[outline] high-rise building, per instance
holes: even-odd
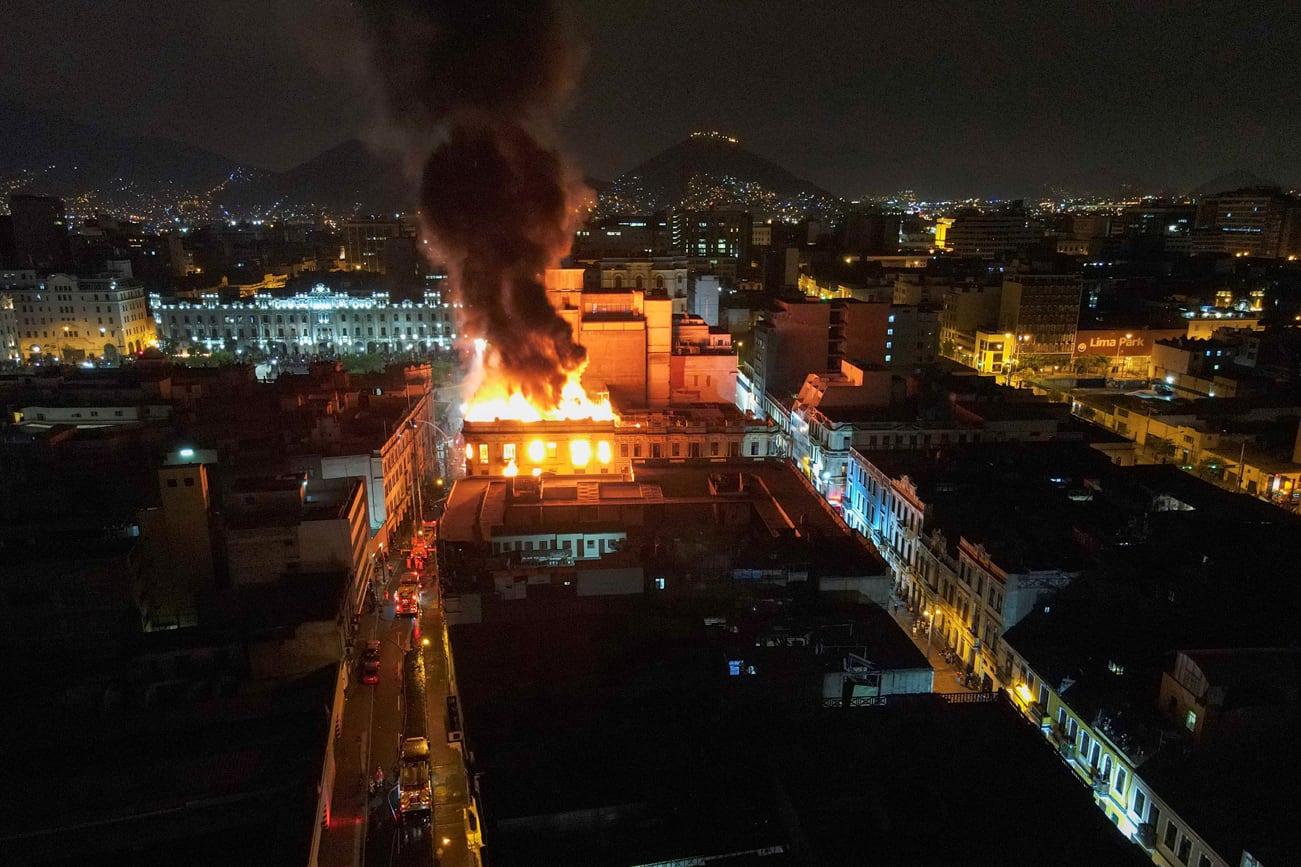
[[[54,197],[16,194],[9,197],[15,263],[18,267],[43,272],[71,269],[72,261],[66,209],[62,200]]]
[[[1168,253],[1190,253],[1192,249],[1192,238],[1196,209],[1194,205],[1158,200],[1153,200],[1125,208],[1113,224],[1113,233],[1125,238],[1132,249],[1144,250],[1150,245]]]
[[[717,258],[732,258],[744,263],[749,262],[751,234],[753,224],[751,216],[745,211],[726,209],[712,209],[707,211],[674,211],[670,217],[670,229],[672,249],[684,255]]]
[[[1001,294],[999,330],[1014,335],[1016,354],[1049,355],[1070,355],[1074,349],[1082,290],[1082,277],[1078,274],[1016,274],[1005,277]]]
[[[344,243],[344,257],[347,269],[377,273],[385,273],[389,264],[395,261],[410,259],[402,255],[404,248],[409,247],[414,236],[414,228],[398,218],[370,218],[345,221],[343,225]],[[396,249],[389,251],[391,244]]]
[[[951,287],[944,292],[940,317],[940,355],[970,366],[975,366],[976,346],[976,334],[978,330],[995,328],[998,323],[1002,289],[1001,285],[988,286],[976,284],[965,284]]]
[[[1295,208],[1300,204],[1296,198],[1285,194],[1275,187],[1248,188],[1206,196],[1198,202],[1192,240],[1192,253],[1215,253],[1247,256],[1276,257],[1284,253],[1281,247],[1285,239],[1284,225],[1290,208]]]
[[[666,289],[608,288],[583,290],[583,269],[551,269],[546,274],[548,294],[553,306],[570,325],[576,341],[586,347],[588,362],[583,374],[584,385],[590,391],[606,391],[620,407],[660,407],[668,405],[671,399],[670,374],[673,349],[673,300]]]
[[[754,334],[754,391],[760,400],[765,393],[793,395],[809,374],[840,370],[843,360],[879,365],[886,363],[890,304],[862,302],[850,299],[838,299],[826,302],[809,299],[804,301],[784,300],[756,326]]]
[[[0,362],[18,361],[21,357],[16,316],[12,298],[6,295],[0,295]]]
[[[987,213],[972,211],[957,215],[945,233],[944,243],[955,255],[988,258],[1010,255],[1022,252],[1043,240],[1044,235],[1041,227],[1032,221],[1022,207],[1014,207],[1003,211]]]
[[[940,309],[937,305],[921,304],[896,304],[891,306],[886,328],[885,361],[896,370],[911,371],[934,362],[939,350],[940,330],[939,318]]]

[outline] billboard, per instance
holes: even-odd
[[[1077,331],[1073,356],[1078,357],[1083,356],[1126,357],[1151,355],[1153,343],[1158,340],[1177,338],[1185,336],[1185,331],[1181,329],[1135,330],[1086,330],[1082,329]]]

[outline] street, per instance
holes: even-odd
[[[395,616],[394,599],[399,576],[406,569],[395,552],[374,613],[363,617],[357,640],[357,653],[369,639],[381,640],[381,674],[379,684],[363,685],[355,674],[347,687],[342,728],[335,742],[336,769],[330,823],[322,838],[319,863],[325,867],[358,867],[362,865],[418,864],[472,867],[479,862],[467,844],[465,811],[469,798],[460,749],[447,743],[446,711],[450,682],[442,616],[433,557],[424,576],[420,618]],[[421,647],[425,663],[428,731],[433,775],[433,822],[425,834],[403,833],[396,820],[396,766],[402,734],[402,656],[413,646]],[[371,794],[372,783],[383,774],[383,793]]]
[[[942,644],[933,641],[929,644],[924,628],[913,634],[912,625],[917,618],[901,606],[897,608],[891,604],[890,610],[895,620],[904,632],[928,658],[928,662],[934,670],[933,693],[965,693],[976,692],[959,680],[961,665],[945,661]]]

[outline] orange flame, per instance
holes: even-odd
[[[538,405],[523,394],[518,386],[507,381],[498,369],[485,360],[486,343],[478,338],[474,343],[476,352],[470,378],[470,382],[479,381],[473,398],[464,409],[464,420],[472,422],[487,422],[502,420],[529,422],[590,420],[599,421],[614,421],[617,417],[607,396],[593,401],[581,383],[582,367],[569,372],[557,407],[547,407]]]

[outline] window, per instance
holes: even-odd
[[[679,457],[681,453],[681,444],[676,442],[672,443],[672,457]]]
[[[1168,821],[1164,838],[1164,844],[1167,849],[1173,851],[1179,831],[1173,821]]]
[[[1177,856],[1180,862],[1184,864],[1188,864],[1191,851],[1191,841],[1187,836],[1183,836],[1178,846]]]
[[[479,462],[482,464],[489,464],[489,455],[488,446],[485,442],[484,444],[479,444]]]
[[[184,485],[187,487],[193,487],[195,483],[194,477],[184,477]]]
[[[1123,800],[1127,779],[1127,771],[1123,768],[1118,768],[1116,772],[1115,787],[1117,795]]]
[[[624,458],[629,457],[629,446],[626,442],[620,445],[620,456]]]
[[[170,488],[174,488],[178,486],[176,479],[167,479],[167,486]]]
[[[1143,791],[1136,789],[1134,799],[1133,812],[1141,819],[1143,818],[1146,805],[1146,797]]]
[[[1186,728],[1190,731],[1195,731],[1197,720],[1197,713],[1193,710],[1188,710],[1185,721]]]
[[[750,445],[750,456],[758,456],[758,451],[759,443],[756,441],[752,441]]]
[[[1198,867],[1212,867],[1212,863],[1208,856],[1204,854],[1200,854],[1198,861]]]

